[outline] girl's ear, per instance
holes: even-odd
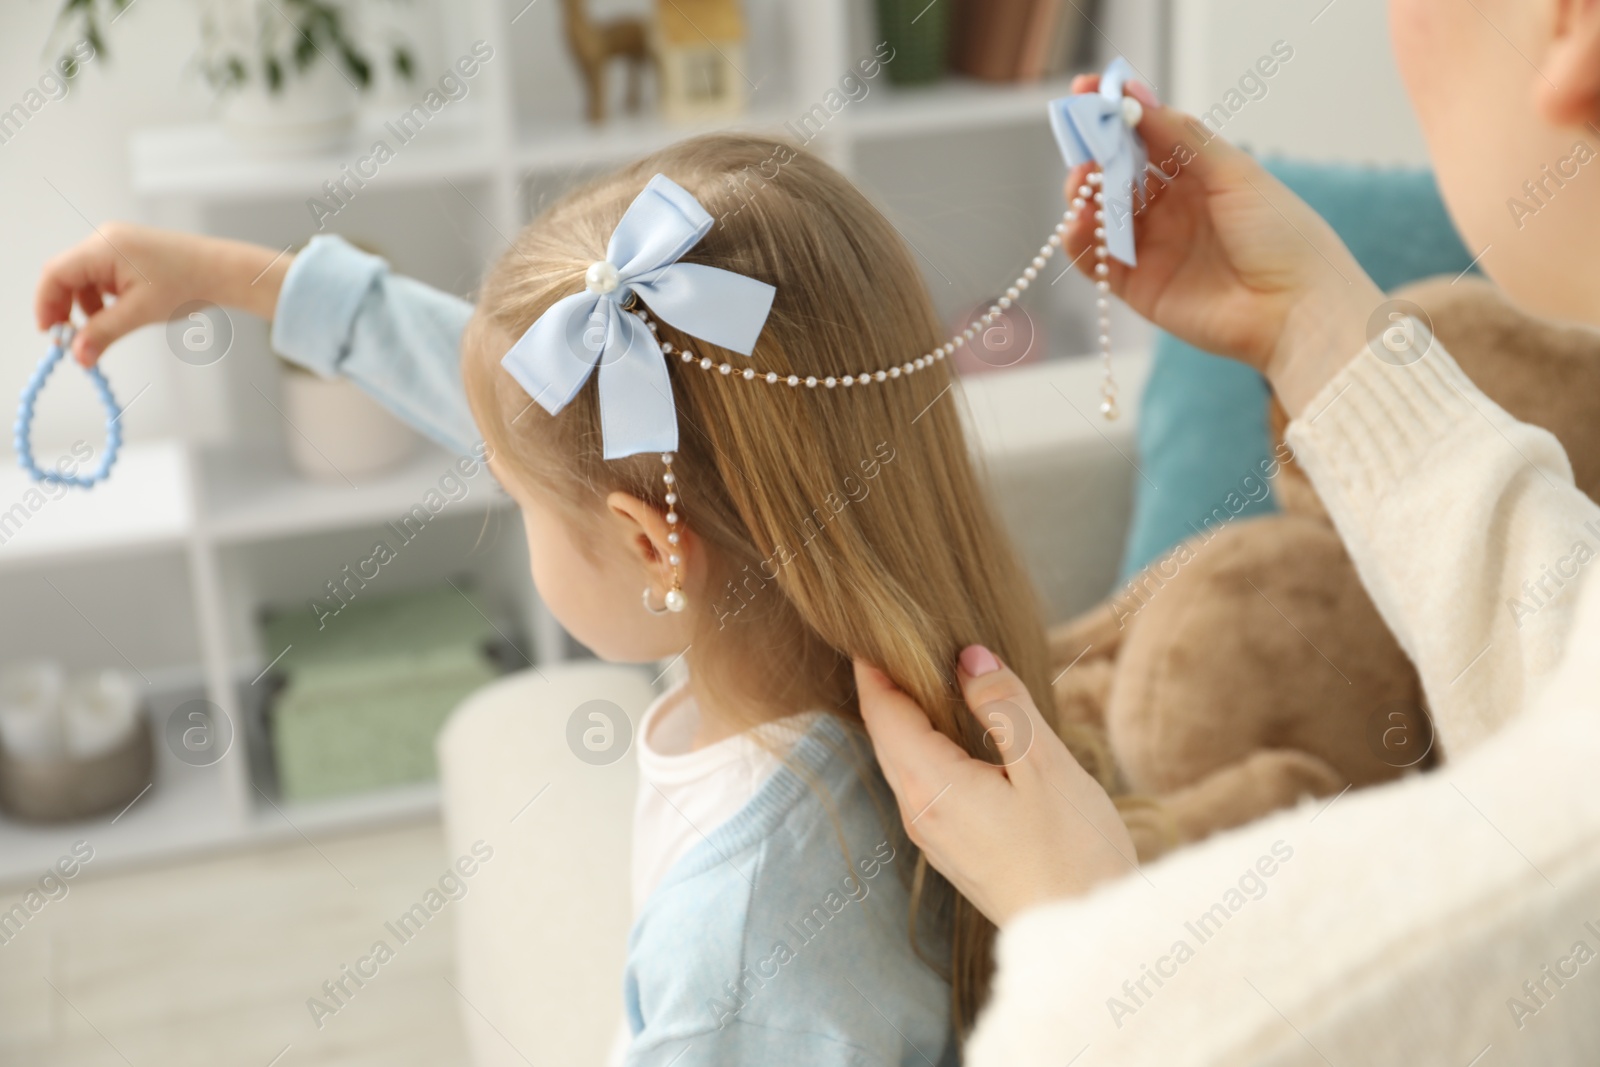
[[[635,559],[642,570],[654,576],[663,577],[670,583],[672,568],[668,560],[669,555],[676,554],[684,558],[683,545],[673,546],[667,540],[670,529],[664,515],[653,505],[621,491],[612,491],[606,498],[607,511],[629,557]]]
[[[1600,0],[1557,0],[1557,21],[1554,35],[1539,74],[1534,75],[1537,106],[1543,118],[1555,125],[1568,127],[1600,122]]]

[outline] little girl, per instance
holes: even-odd
[[[846,180],[813,157],[795,153],[776,180],[749,196],[728,180],[786,149],[767,140],[722,135],[683,143],[577,191],[528,227],[487,277],[461,347],[467,393],[499,477],[521,506],[540,595],[572,634],[606,660],[647,661],[683,654],[689,678],[644,715],[634,867],[638,911],[624,985],[633,1063],[937,1063],[950,1044],[950,1024],[970,1024],[988,976],[991,928],[966,903],[927,891],[857,727],[851,656],[864,656],[941,711],[941,727],[975,753],[985,748],[952,688],[952,667],[962,646],[987,641],[1048,699],[1044,643],[1028,585],[975,477],[945,362],[920,358],[945,340],[918,271],[893,229]],[[767,284],[715,295],[701,315],[737,317],[769,298],[772,305],[749,357],[707,340],[673,328],[647,288],[636,294],[665,356],[646,355],[661,384],[642,399],[675,404],[677,443],[668,465],[657,450],[614,459],[620,429],[637,441],[649,413],[637,399],[627,428],[610,409],[645,339],[600,350],[596,385],[548,402],[571,383],[525,371],[519,342],[544,315],[548,334],[563,300],[594,307],[595,278],[647,203],[719,219],[680,259]],[[584,324],[627,343],[621,325]]]
[[[1031,589],[974,472],[947,361],[934,356],[945,339],[916,265],[890,225],[847,181],[813,156],[762,138],[719,135],[684,142],[574,192],[529,225],[489,274],[468,322],[463,308],[334,239],[315,240],[282,277],[273,338],[278,351],[326,372],[344,372],[437,437],[464,449],[473,438],[460,417],[462,383],[496,475],[523,510],[535,581],[548,607],[576,638],[606,660],[647,662],[681,655],[689,679],[649,708],[639,729],[642,779],[635,831],[635,918],[624,982],[629,1064],[953,1064],[990,981],[993,927],[914,856],[859,726],[851,657],[876,663],[970,754],[995,756],[952,683],[957,651],[978,642],[997,652],[1048,708],[1047,652]],[[212,278],[242,278],[272,254],[212,243],[207,254]],[[781,155],[780,174],[753,193],[731,179]],[[121,242],[156,247],[178,238],[122,228]],[[461,336],[459,378],[443,355]],[[214,298],[253,296],[215,281]],[[40,318],[56,309],[42,289]]]

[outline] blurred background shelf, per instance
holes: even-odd
[[[948,134],[975,127],[1017,124],[1042,126],[1046,123],[1046,104],[1069,93],[1070,79],[1056,79],[1041,83],[1017,85],[997,84],[964,77],[951,76],[931,86],[911,88],[882,87],[841,113],[851,134],[858,137],[891,138]]]
[[[0,512],[0,572],[28,568],[88,554],[103,555],[181,547],[194,526],[187,449],[179,442],[169,440],[125,445],[120,454],[114,477],[89,492],[75,489],[47,489],[36,486],[16,465],[0,468],[0,501],[12,502],[10,508]],[[84,466],[93,467],[98,457]]]
[[[459,474],[456,456],[428,443],[398,468],[348,484],[310,481],[292,470],[281,451],[270,449],[207,450],[200,456],[203,531],[216,543],[249,542],[401,521],[431,490],[438,494],[441,478]],[[447,500],[450,509],[475,511],[509,506],[512,502],[480,463],[474,478],[464,480],[461,500]]]

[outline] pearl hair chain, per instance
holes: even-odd
[[[840,376],[822,376],[764,371],[754,367],[739,368],[728,362],[717,363],[708,356],[697,356],[688,349],[678,350],[668,342],[661,342],[662,351],[669,356],[677,354],[683,363],[744,380],[791,387],[828,388],[862,386],[907,376],[939,362],[976,339],[980,333],[1016,303],[1063,244],[1064,237],[1091,201],[1094,205],[1095,228],[1097,336],[1103,369],[1100,411],[1109,420],[1118,417],[1117,389],[1112,369],[1110,318],[1109,250],[1106,244],[1104,178],[1099,171],[1091,171],[1052,233],[1029,264],[1002,296],[971,324],[938,347],[910,361],[895,366]],[[645,323],[654,335],[659,328],[642,307],[631,301],[628,309]]]
[[[650,602],[650,587],[645,586],[642,596],[644,608],[653,615],[662,615],[670,613],[681,613],[688,604],[682,589],[681,570],[681,546],[680,517],[678,511],[679,498],[676,476],[672,469],[674,453],[666,452],[659,456],[665,468],[662,479],[666,491],[664,500],[668,508],[665,518],[669,528],[667,539],[669,547],[667,560],[673,571],[672,588],[665,594],[663,607],[657,610]]]
[[[729,362],[715,362],[708,356],[697,356],[688,349],[678,350],[669,342],[660,342],[661,350],[669,357],[677,353],[682,363],[746,381],[791,387],[826,388],[865,386],[907,376],[931,366],[973,341],[1018,301],[1057,251],[1083,211],[1093,204],[1097,335],[1103,370],[1100,411],[1108,421],[1118,418],[1117,387],[1113,373],[1110,331],[1109,249],[1106,243],[1104,177],[1099,170],[1089,172],[1053,231],[1027,267],[1002,296],[971,324],[931,351],[899,365],[840,376],[784,374],[751,367],[737,368]],[[673,583],[660,609],[651,605],[649,586],[643,590],[643,607],[654,616],[682,612],[688,606],[681,579],[681,540],[678,485],[672,467],[674,453],[661,453],[668,527],[669,563],[673,570]],[[659,328],[640,304],[631,297],[625,308],[640,319],[654,335]]]

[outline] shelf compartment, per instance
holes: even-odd
[[[432,491],[440,492],[439,481],[452,473],[459,478],[458,457],[428,443],[400,467],[376,476],[362,477],[356,485],[313,482],[292,471],[281,452],[237,449],[210,450],[200,455],[202,530],[216,543],[249,542],[398,521]],[[510,507],[510,500],[480,463],[476,476],[462,480],[467,494],[445,510],[451,514]]]

